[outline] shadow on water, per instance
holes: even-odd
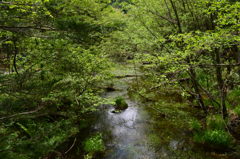
[[[94,126],[94,130],[102,133],[104,137],[104,141],[106,146],[106,149],[103,156],[97,156],[96,159],[198,159],[227,158],[223,155],[222,157],[218,156],[214,157],[210,152],[207,152],[203,149],[193,144],[191,140],[192,135],[187,126],[186,126],[187,114],[188,112],[178,110],[173,110],[169,104],[166,109],[171,109],[170,118],[159,115],[156,111],[149,108],[149,104],[136,101],[130,98],[128,94],[128,90],[129,84],[136,78],[125,78],[123,79],[118,79],[114,86],[116,91],[105,92],[103,97],[112,99],[118,96],[123,96],[128,104],[129,107],[121,113],[112,113],[115,108],[111,105],[102,105],[99,114],[97,122]]]
[[[100,107],[100,111],[95,114],[96,119],[90,131],[96,132],[100,132],[103,136],[106,149],[103,153],[95,156],[95,159],[211,159],[215,158],[230,159],[224,155],[222,156],[217,155],[216,157],[209,152],[207,152],[203,149],[193,144],[191,140],[192,136],[186,125],[188,119],[186,117],[186,110],[176,109],[175,111],[171,105],[168,105],[162,109],[169,109],[169,117],[163,116],[149,107],[152,103],[141,103],[140,101],[136,101],[130,98],[128,94],[128,89],[130,85],[136,78],[131,77],[117,79],[114,82],[114,91],[104,92],[103,97],[107,99],[113,99],[119,96],[123,96],[128,104],[127,109],[119,113],[113,113],[114,108],[113,105],[108,104],[104,104]],[[81,156],[72,154],[73,158],[78,158]]]

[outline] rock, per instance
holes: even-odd
[[[121,111],[122,110],[118,110],[116,109],[110,112],[115,113],[120,113]]]
[[[107,87],[106,90],[108,92],[116,91],[116,89],[112,87]]]
[[[105,88],[107,92],[115,91],[117,89],[114,88],[114,84],[112,83],[110,84]]]

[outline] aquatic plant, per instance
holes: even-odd
[[[127,103],[123,97],[120,96],[116,98],[115,101],[115,108],[118,110],[123,110],[128,108],[128,104]]]

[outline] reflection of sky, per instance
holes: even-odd
[[[108,151],[107,151],[105,159],[152,159],[156,158],[154,151],[148,143],[147,140],[147,135],[146,130],[148,126],[146,123],[148,117],[146,113],[144,113],[140,106],[137,106],[137,103],[128,99],[127,91],[128,87],[128,83],[134,78],[124,78],[120,79],[117,79],[114,84],[114,88],[118,91],[106,92],[103,96],[106,98],[115,98],[119,96],[125,97],[129,107],[121,113],[111,113],[115,109],[109,105],[105,107],[105,110],[101,113],[100,118],[98,122],[94,127],[103,131],[105,135],[110,136],[106,140],[106,144],[111,146],[107,147]]]
[[[146,124],[148,117],[146,113],[142,113],[141,107],[137,107],[135,102],[128,100],[126,100],[129,106],[126,110],[120,113],[111,113],[115,109],[111,106],[108,106],[105,110],[101,115],[101,119],[96,126],[104,131],[109,132],[112,138],[112,140],[107,141],[107,145],[112,145],[106,155],[106,159],[149,159],[154,159],[155,154],[154,151],[148,143],[147,140],[146,127],[148,127]],[[108,92],[112,94],[115,96],[117,92]]]
[[[150,118],[149,112],[145,110],[135,102],[129,99],[127,94],[128,84],[126,84],[132,80],[131,78],[127,78],[123,79],[117,79],[114,85],[115,91],[107,92],[102,96],[109,99],[113,99],[119,96],[124,96],[129,106],[128,108],[120,113],[111,113],[115,109],[110,105],[103,105],[99,116],[98,121],[95,125],[95,129],[102,132],[104,135],[104,139],[106,146],[105,157],[102,159],[163,159],[190,158],[192,159],[201,158],[202,155],[206,158],[204,154],[196,153],[197,157],[193,157],[191,153],[187,153],[192,151],[185,142],[185,130],[181,130],[178,132],[173,131],[176,135],[176,137],[170,139],[168,133],[169,129],[165,129],[165,127],[171,129],[171,120],[167,121],[161,118],[162,121],[155,121],[159,119]],[[156,135],[156,141],[155,141],[154,135]],[[168,127],[168,122],[170,124]]]

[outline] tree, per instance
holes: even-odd
[[[37,158],[42,157],[53,151],[61,144],[80,131],[89,122],[87,119],[89,113],[96,110],[96,106],[101,100],[99,96],[99,83],[108,77],[106,70],[108,66],[108,61],[100,49],[100,45],[103,38],[108,36],[108,34],[120,27],[123,23],[114,18],[118,12],[110,6],[108,1],[92,0],[68,0],[64,1],[52,0],[29,0],[19,1],[8,1],[0,2],[0,20],[1,55],[6,56],[5,62],[9,68],[9,73],[0,75],[0,99],[1,119],[0,131],[1,135],[0,158]]]

